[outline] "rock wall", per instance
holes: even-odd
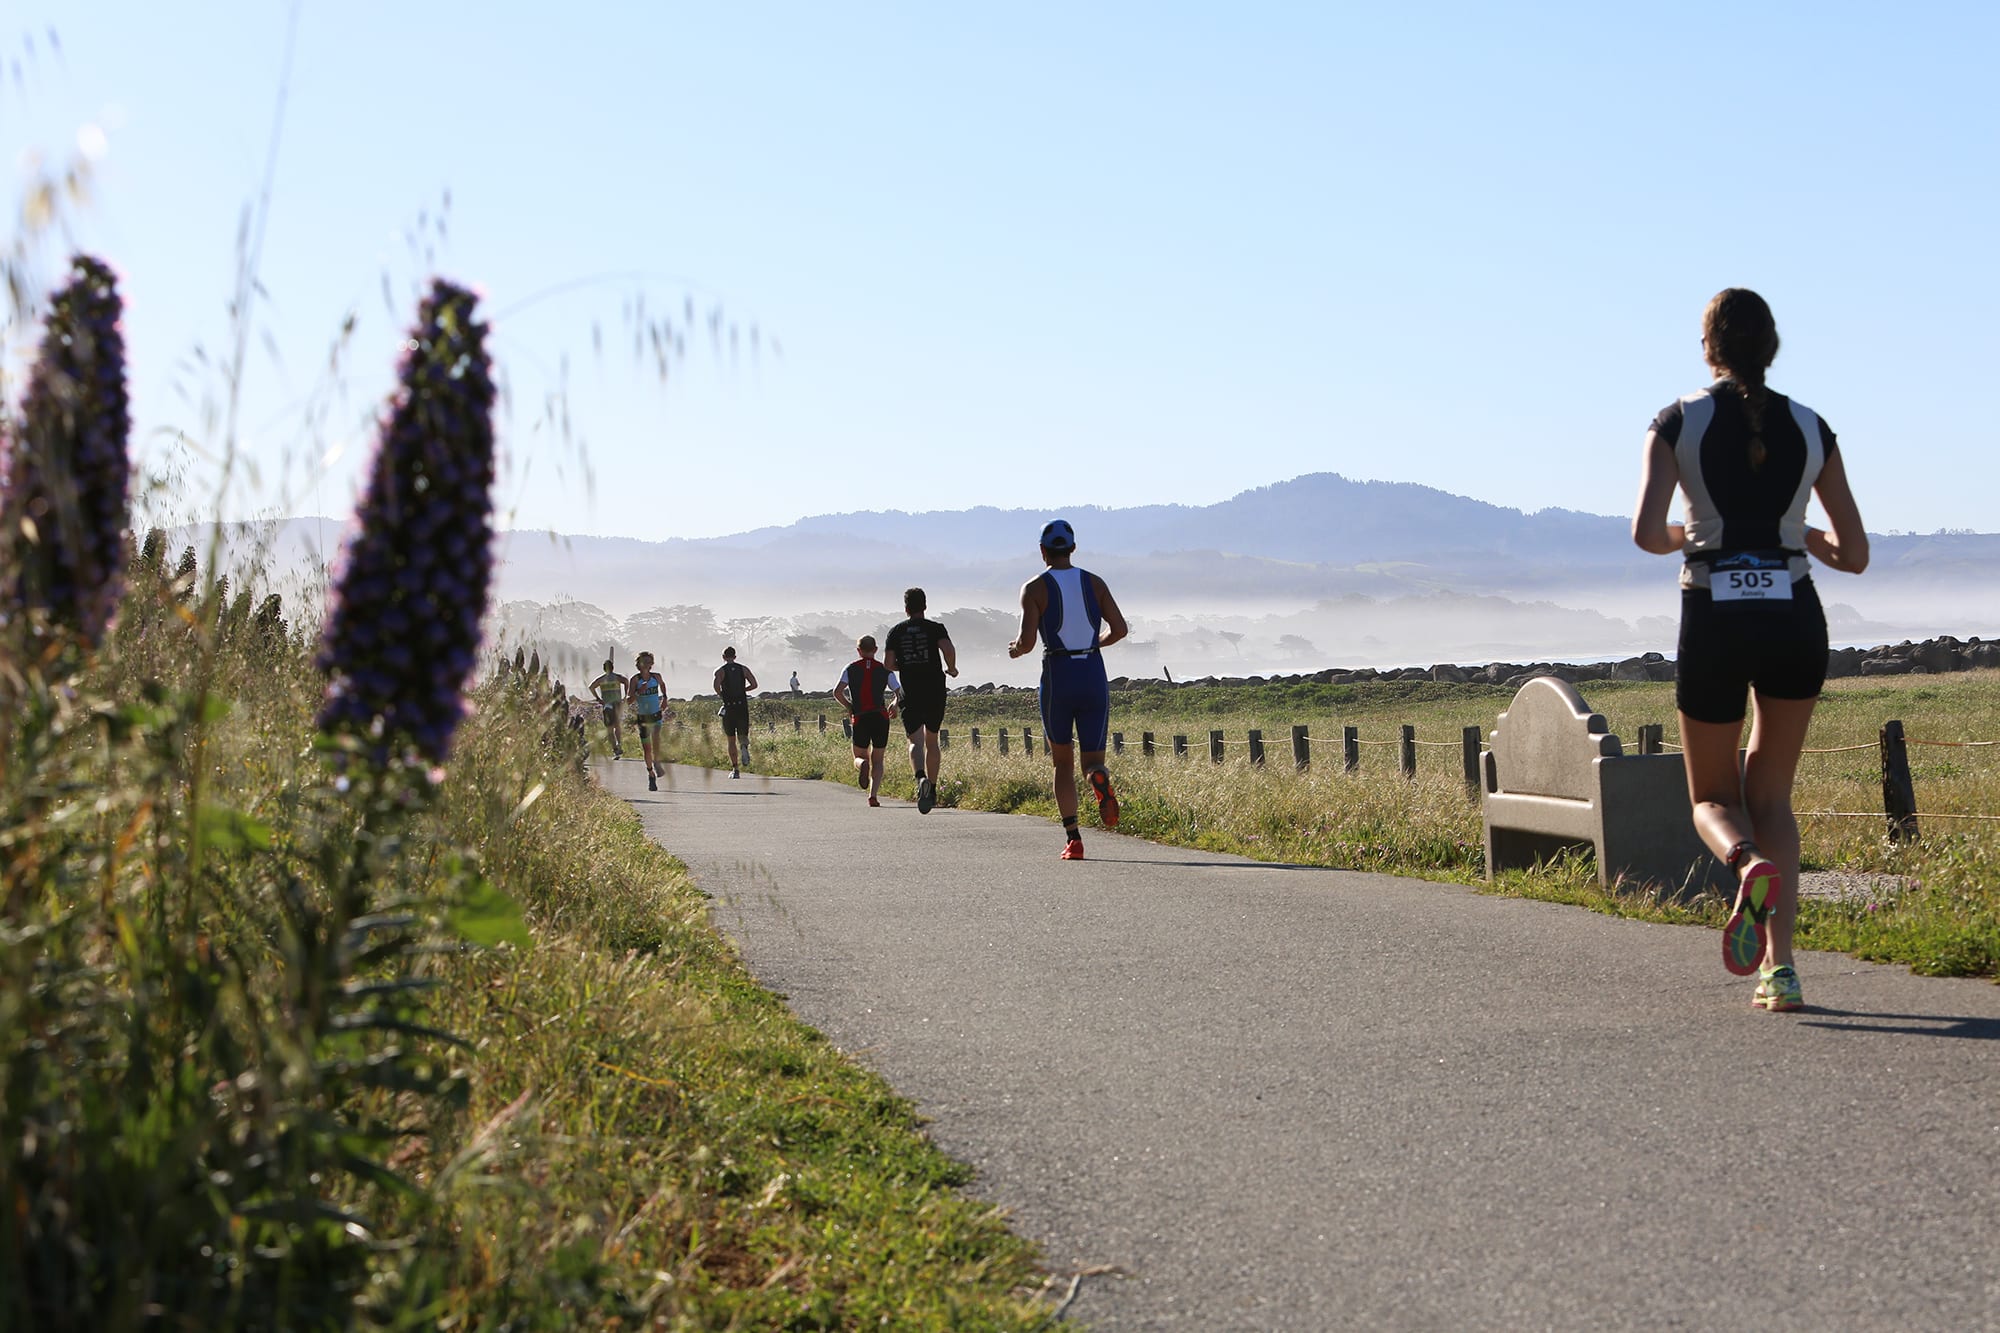
[[[1654,651],[1621,661],[1580,664],[1549,662],[1522,663],[1496,662],[1478,666],[1439,665],[1393,669],[1324,670],[1308,674],[1240,677],[1207,677],[1174,683],[1195,685],[1317,682],[1336,684],[1419,680],[1500,685],[1513,689],[1537,675],[1553,675],[1573,683],[1604,680],[1665,682],[1674,680],[1674,661]],[[1935,674],[1985,668],[2000,668],[2000,642],[1974,637],[1964,640],[1947,635],[1933,639],[1872,647],[1836,649],[1829,654],[1828,678],[1916,674]],[[1159,682],[1120,677],[1111,681],[1114,689]]]

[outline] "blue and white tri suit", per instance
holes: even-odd
[[[1040,711],[1046,738],[1052,745],[1076,743],[1085,753],[1103,752],[1107,744],[1109,704],[1108,680],[1099,647],[1102,618],[1092,578],[1084,569],[1048,569],[1041,577],[1048,599],[1038,627],[1044,654],[1039,696]]]

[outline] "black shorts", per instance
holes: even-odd
[[[656,738],[665,719],[663,714],[637,714],[634,719],[642,739]]]
[[[921,728],[928,728],[935,732],[941,728],[945,709],[945,695],[941,692],[934,693],[912,692],[906,686],[901,703],[901,718],[907,735],[913,735]]]
[[[618,707],[614,705],[602,705],[602,720],[607,727],[616,728],[618,720]]]
[[[1744,720],[1749,691],[1780,700],[1817,699],[1823,687],[1828,666],[1828,635],[1824,613],[1811,578],[1794,582],[1790,601],[1770,602],[1715,603],[1706,589],[1684,589],[1676,669],[1676,699],[1679,710],[1699,722],[1728,723]]]
[[[747,736],[749,729],[749,709],[747,701],[723,704],[719,711],[725,736],[730,735]]]
[[[871,712],[855,716],[852,720],[852,746],[857,750],[885,748],[889,737],[889,719],[885,713]]]

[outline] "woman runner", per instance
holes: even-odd
[[[1760,973],[1752,1004],[1770,1011],[1797,1010],[1804,1001],[1793,959],[1800,849],[1792,796],[1796,768],[1827,667],[1828,633],[1807,555],[1838,571],[1860,574],[1869,562],[1868,541],[1833,432],[1814,411],[1765,387],[1765,373],[1780,348],[1774,320],[1766,301],[1748,289],[1726,289],[1710,300],[1703,317],[1702,346],[1716,382],[1660,411],[1646,437],[1642,485],[1631,528],[1636,545],[1653,554],[1680,554],[1682,610],[1676,669],[1676,697],[1694,824],[1704,843],[1738,875],[1738,890],[1723,938],[1725,967],[1734,974]],[[1831,531],[1808,526],[1805,507],[1816,493]],[[1668,510],[1677,486],[1685,496],[1685,522],[1668,522]],[[1738,767],[1747,696],[1755,702],[1748,746]]]

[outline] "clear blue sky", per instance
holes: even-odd
[[[1700,307],[1722,285],[1754,285],[1773,302],[1785,344],[1771,382],[1821,410],[1839,433],[1871,529],[1994,528],[1995,425],[1984,395],[2000,360],[1994,219],[2000,216],[2000,8],[1984,4],[1374,5],[1298,4],[720,5],[312,2],[299,5],[242,422],[258,485],[237,484],[228,508],[345,513],[425,260],[406,238],[451,196],[433,267],[488,294],[512,399],[500,500],[518,526],[656,538],[711,535],[843,509],[1207,502],[1309,471],[1417,482],[1514,507],[1628,511],[1644,428],[1660,405],[1705,381],[1697,340]],[[164,459],[168,428],[215,447],[190,349],[223,352],[239,215],[256,198],[276,117],[289,11],[283,4],[15,0],[0,21],[11,70],[0,99],[5,148],[64,160],[87,124],[109,138],[73,233],[125,272],[136,412],[147,458]],[[694,335],[666,390],[632,354],[627,310],[642,293],[648,313],[720,306],[739,327],[737,354]],[[298,411],[348,310],[359,313],[339,405],[315,438]],[[540,410],[567,363],[570,443]]]

